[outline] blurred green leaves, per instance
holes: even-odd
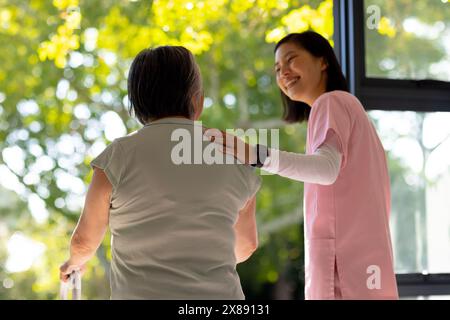
[[[206,102],[201,120],[208,126],[222,128],[280,128],[280,148],[294,152],[305,152],[306,125],[286,125],[281,122],[281,102],[273,71],[273,44],[287,33],[314,29],[332,41],[333,31],[332,0],[234,0],[200,1],[175,0],[131,1],[96,0],[12,1],[0,0],[0,144],[0,168],[15,180],[2,175],[0,190],[6,204],[0,210],[0,299],[55,299],[58,291],[58,267],[67,258],[69,239],[83,206],[84,195],[77,186],[81,180],[87,186],[92,176],[89,163],[113,138],[105,132],[121,132],[104,116],[107,112],[116,114],[128,134],[140,127],[127,113],[127,72],[132,59],[141,50],[149,46],[168,45],[183,45],[193,51],[200,66],[204,83]],[[257,211],[260,247],[251,259],[238,267],[247,298],[274,298],[276,290],[288,292],[288,297],[301,298],[303,294],[303,237],[301,224],[303,184],[276,176],[263,176],[263,184],[258,196]],[[4,267],[8,257],[7,241],[17,230],[45,245],[47,250],[29,271],[11,274]],[[108,277],[110,256],[109,234],[91,263],[84,279],[84,299],[109,299]],[[24,151],[24,172],[18,173],[12,171],[3,154],[3,150],[16,145]],[[27,204],[32,193],[44,200],[49,219],[38,225]],[[384,41],[383,33],[389,34],[388,24],[384,23],[382,28],[372,41]],[[369,67],[376,57],[369,55]]]

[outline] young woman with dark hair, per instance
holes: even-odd
[[[251,146],[231,135],[227,135],[222,139],[215,137],[217,143],[223,144],[223,150],[245,163],[260,167],[266,171],[304,183],[305,272],[305,299],[397,299],[398,295],[393,265],[393,257],[389,226],[390,204],[390,183],[385,152],[375,129],[363,107],[356,97],[347,92],[347,83],[331,46],[325,38],[313,31],[290,34],[277,43],[275,50],[275,69],[277,83],[280,89],[284,108],[284,120],[290,123],[307,121],[308,128],[307,133],[306,154],[296,154],[267,148],[259,145]],[[242,155],[239,150],[246,150]]]

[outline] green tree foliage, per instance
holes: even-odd
[[[264,0],[181,1],[85,1],[71,0],[2,2],[0,12],[0,41],[5,44],[0,50],[0,56],[4,62],[0,68],[0,133],[3,165],[18,195],[2,189],[2,193],[11,194],[12,201],[1,211],[3,231],[2,236],[0,278],[9,288],[11,279],[15,284],[7,290],[1,285],[0,298],[55,298],[58,291],[58,266],[67,257],[68,241],[82,208],[85,187],[75,190],[74,185],[87,185],[92,177],[89,164],[94,155],[93,148],[101,149],[111,141],[105,133],[105,114],[115,114],[129,133],[140,127],[127,113],[126,85],[127,71],[134,56],[143,48],[167,44],[186,46],[195,54],[201,68],[207,101],[202,119],[207,126],[223,128],[242,128],[257,127],[280,128],[281,147],[293,151],[304,152],[305,126],[284,126],[280,120],[280,101],[273,75],[273,42],[287,32],[302,31],[315,26],[322,29],[321,20],[327,31],[318,29],[328,38],[332,38],[332,14],[331,1],[310,1],[305,5],[302,1]],[[274,284],[284,273],[301,286],[299,267],[303,265],[301,227],[302,185],[279,177],[263,176],[264,182],[258,198],[258,223],[260,231],[260,249],[249,262],[239,267],[244,287],[250,298],[270,294],[263,289]],[[46,251],[28,272],[8,273],[5,268],[7,255],[6,240],[17,230],[46,245]],[[108,298],[109,239],[108,235],[84,277],[85,298]],[[43,202],[49,218],[38,224],[30,214],[29,197],[36,194]],[[293,27],[290,23],[295,15],[300,15],[306,24]]]

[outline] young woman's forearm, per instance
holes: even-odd
[[[330,185],[334,183],[338,177],[342,159],[342,155],[332,146],[324,143],[313,155],[298,154],[270,149],[271,155],[267,160],[263,167],[265,171],[272,173],[298,181],[299,181],[324,185]]]

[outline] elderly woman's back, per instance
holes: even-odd
[[[212,146],[202,140],[202,126],[196,121],[203,111],[203,92],[200,72],[191,53],[186,48],[166,46],[141,51],[131,65],[128,81],[128,94],[130,102],[130,110],[144,126],[135,133],[115,140],[91,163],[94,173],[86,198],[85,207],[71,239],[70,258],[60,268],[61,281],[67,281],[72,271],[79,269],[84,272],[86,262],[91,258],[100,244],[109,225],[112,234],[111,299],[244,299],[235,264],[247,259],[256,248],[257,238],[255,215],[255,195],[260,185],[260,178],[255,175],[252,168],[237,164],[188,164],[178,160],[192,157],[195,163],[202,159],[203,151],[211,155]],[[182,131],[191,137],[186,150],[179,150],[179,142],[176,137]]]
[[[186,118],[166,118],[152,122],[135,133],[114,141],[92,164],[104,170],[110,180],[114,181],[110,213],[110,225],[112,240],[111,288],[113,299],[244,299],[236,267],[234,248],[234,228],[239,210],[243,208],[248,199],[256,193],[260,180],[249,167],[241,165],[174,164],[172,152],[177,142],[171,142],[172,133],[179,128],[186,129],[194,138],[194,126],[200,125]],[[188,144],[193,155],[195,145]]]

